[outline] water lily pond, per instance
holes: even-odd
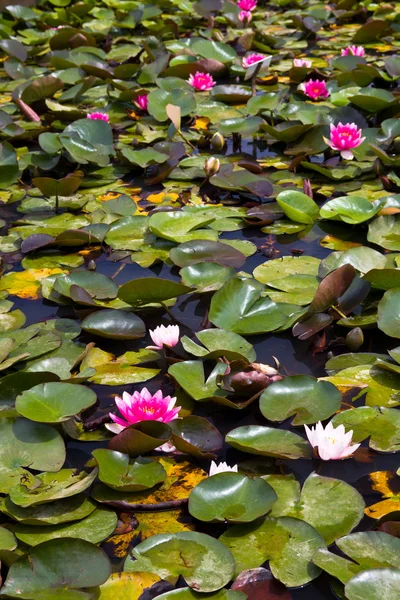
[[[47,600],[355,600],[400,600],[400,275],[400,3],[347,0],[157,0],[148,4],[135,0],[23,0],[21,5],[4,1],[0,23],[0,599]]]

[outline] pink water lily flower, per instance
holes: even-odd
[[[238,0],[237,4],[240,9],[244,11],[253,11],[257,6],[257,0]]]
[[[152,330],[149,331],[150,336],[155,346],[150,346],[147,348],[156,350],[161,349],[165,346],[171,348],[177,345],[179,341],[180,331],[178,325],[169,325],[167,326],[161,325]]]
[[[117,434],[131,425],[143,421],[152,420],[167,423],[177,418],[181,407],[175,407],[176,398],[168,396],[164,397],[160,389],[153,395],[144,387],[140,392],[136,391],[131,395],[127,392],[123,393],[122,398],[115,396],[115,402],[123,418],[111,413],[109,415],[114,423],[106,425],[107,429]]]
[[[300,84],[299,89],[304,92],[305,95],[314,100],[317,100],[322,98],[326,98],[330,95],[326,85],[326,82],[322,80],[313,80],[311,79],[306,82]]]
[[[258,53],[253,53],[243,57],[242,62],[242,66],[247,69],[248,68],[254,64],[263,61],[266,57],[265,55]]]
[[[87,114],[87,118],[93,120],[100,120],[104,121],[108,123],[109,122],[109,118],[108,114],[100,112],[95,112]]]
[[[211,476],[215,475],[219,473],[228,472],[238,472],[238,466],[236,465],[232,467],[228,466],[227,462],[222,462],[217,465],[217,463],[213,461],[212,460],[209,472],[209,476]]]
[[[365,50],[363,46],[358,46],[352,45],[342,49],[341,54],[342,56],[346,56],[350,55],[362,57],[365,55]]]
[[[137,107],[144,111],[147,111],[148,109],[148,95],[146,94],[142,95],[139,95],[134,102]]]
[[[309,68],[312,66],[312,62],[310,60],[298,58],[293,60],[293,66],[296,67],[305,67]]]
[[[207,73],[201,72],[196,72],[194,76],[192,73],[187,81],[194,89],[201,91],[207,91],[211,89],[216,83],[211,75]]]
[[[354,157],[352,150],[362,144],[366,138],[362,137],[362,129],[359,129],[355,123],[342,124],[340,121],[337,126],[330,124],[330,139],[324,138],[325,143],[329,145],[332,149],[340,152],[343,159],[352,160]]]
[[[249,11],[242,10],[239,14],[238,17],[241,22],[245,24],[249,24],[251,22],[252,18],[252,13]]]
[[[321,422],[318,422],[314,428],[310,428],[305,425],[305,428],[308,440],[313,448],[318,448],[318,455],[323,460],[338,460],[347,458],[357,450],[360,444],[351,444],[353,433],[352,429],[346,433],[344,425],[340,425],[335,429],[330,421],[324,430],[324,428]]]

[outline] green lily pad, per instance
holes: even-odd
[[[86,387],[81,385],[58,382],[50,382],[37,385],[18,396],[16,400],[16,408],[19,414],[31,420],[46,423],[56,423],[67,421],[70,417],[80,413],[96,403],[97,397],[94,391]]]
[[[181,269],[180,274],[183,284],[189,287],[195,288],[197,293],[204,292],[214,291],[220,288],[227,280],[236,275],[235,270],[231,267],[225,267],[215,262],[205,262],[203,263],[197,263]]]
[[[49,425],[36,423],[24,418],[0,420],[0,487],[1,493],[8,493],[13,486],[19,483],[20,477],[30,475],[23,467],[28,467],[38,470],[59,471],[65,461],[65,447],[62,438],[58,432]]]
[[[365,532],[359,532],[340,538],[336,543],[340,550],[351,559],[351,561],[323,549],[318,550],[313,559],[316,564],[332,575],[338,578],[341,582],[346,584],[355,574],[373,569],[379,569],[389,567],[400,568],[399,561],[399,548],[400,544],[398,539],[386,533],[379,531],[369,531]]]
[[[96,509],[96,504],[89,498],[82,494],[80,494],[69,498],[58,500],[48,503],[23,508],[13,503],[9,497],[4,498],[1,505],[1,511],[14,520],[25,525],[41,526],[54,525],[81,520],[90,515]]]
[[[312,557],[319,548],[325,548],[325,542],[318,532],[308,524],[301,520],[288,517],[282,517],[277,519],[265,517],[253,523],[233,526],[219,538],[231,551],[235,560],[235,575],[239,574],[242,570],[261,566],[265,561],[269,559],[269,566],[273,575],[285,585],[289,587],[295,587],[303,585],[315,579],[320,573],[320,569],[312,563]]]
[[[292,425],[296,426],[315,423],[329,418],[340,409],[342,400],[341,392],[331,383],[324,381],[320,381],[305,375],[299,375],[285,378],[270,385],[263,393],[260,398],[260,409],[263,415],[270,421],[283,421],[295,414]]]
[[[117,297],[118,291],[118,287],[112,279],[102,274],[89,271],[76,271],[64,276],[57,277],[54,286],[54,290],[65,296],[70,297],[71,293],[70,286],[78,286],[86,290],[92,297],[100,300],[105,299],[112,299]]]
[[[132,280],[127,282],[121,286],[118,293],[118,297],[132,306],[139,306],[154,303],[161,303],[192,291],[192,289],[179,283],[154,277],[148,277]]]
[[[145,571],[157,574],[163,579],[176,580],[179,575],[183,576],[188,586],[202,592],[211,592],[221,589],[231,580],[234,572],[234,560],[230,551],[219,541],[203,533],[191,532],[184,532],[173,534],[162,534],[153,536],[141,543],[132,550],[132,557],[128,556],[123,569],[129,572]]]
[[[225,440],[228,444],[237,449],[247,453],[273,457],[294,459],[311,457],[311,447],[305,439],[295,433],[285,430],[253,425],[245,425],[232,430],[227,434]]]
[[[79,589],[100,585],[108,579],[111,571],[110,561],[102,550],[89,542],[82,540],[65,538],[60,540],[52,540],[42,543],[30,550],[29,554],[22,556],[10,567],[7,578],[1,591],[1,595],[29,600],[33,598],[40,600],[50,600],[55,597],[61,600],[82,600],[90,598]]]
[[[179,451],[200,458],[214,458],[223,447],[223,438],[217,428],[206,419],[198,416],[189,415],[182,418],[173,420],[169,423],[172,433],[172,443]]]
[[[51,525],[39,527],[22,524],[16,525],[14,529],[15,534],[18,539],[29,546],[36,546],[47,541],[62,538],[74,538],[87,541],[96,544],[101,542],[112,534],[117,524],[118,519],[115,512],[107,508],[99,507],[88,516],[81,520],[66,524]]]
[[[313,526],[329,545],[338,538],[351,532],[363,518],[365,505],[362,496],[350,485],[341,480],[327,477],[322,477],[313,472],[304,483],[301,494],[296,480],[290,479],[281,479],[285,476],[266,475],[266,480],[275,490],[278,495],[278,501],[274,506],[272,516],[277,517],[286,516],[301,519]]]
[[[98,463],[99,469],[99,479],[104,483],[114,489],[122,491],[134,492],[150,488],[159,483],[161,483],[165,480],[166,474],[165,470],[160,463],[147,458],[139,458],[132,462],[126,454],[102,448],[98,448],[92,453]]]
[[[144,322],[135,314],[127,311],[119,310],[107,309],[94,312],[84,319],[82,323],[82,329],[87,332],[102,337],[113,339],[137,339],[144,336],[146,330]]]
[[[232,360],[244,358],[251,362],[256,360],[256,353],[252,345],[241,336],[232,332],[221,329],[208,329],[195,333],[198,340],[202,343],[204,347],[197,344],[185,335],[181,339],[182,344],[186,351],[195,356],[208,360],[225,356],[228,360]]]
[[[13,503],[24,508],[53,501],[76,495],[87,489],[93,482],[97,475],[97,469],[93,469],[91,473],[81,472],[77,472],[73,469],[63,469],[56,473],[45,472],[36,476],[26,474],[20,484],[16,485],[10,489],[10,498]]]
[[[275,283],[291,275],[318,275],[318,270],[321,260],[314,257],[308,256],[293,257],[289,256],[284,256],[284,257],[268,261],[258,266],[253,272],[253,276],[262,283],[270,285],[271,282]]]
[[[391,337],[400,338],[400,310],[399,306],[400,298],[400,286],[399,288],[389,289],[384,295],[378,305],[378,317],[377,322],[378,328]]]
[[[307,194],[293,190],[284,190],[278,194],[276,199],[278,204],[289,219],[296,222],[307,224],[312,224],[319,215],[319,207]]]
[[[263,288],[256,280],[232,278],[225,283],[223,287],[214,294],[210,305],[209,320],[218,327],[241,334],[255,334],[276,330],[286,322],[286,316],[276,303],[267,298],[261,296]]]
[[[353,441],[360,442],[370,437],[369,444],[370,448],[379,452],[397,452],[400,448],[400,412],[397,410],[383,407],[369,406],[365,406],[342,412],[336,415],[332,420],[333,425],[336,427],[342,423],[347,431],[353,430]]]
[[[395,600],[399,597],[400,591],[400,569],[373,569],[361,573],[352,578],[345,586],[346,597],[350,600],[363,600],[368,597],[368,600]]]
[[[170,250],[169,256],[174,263],[181,267],[187,267],[194,264],[207,262],[208,261],[217,263],[223,266],[239,268],[245,263],[246,257],[238,250],[225,244],[208,240],[197,240],[184,243]]]
[[[196,518],[208,522],[213,521],[250,522],[267,513],[277,498],[276,494],[271,486],[261,478],[253,478],[237,473],[220,473],[206,479],[195,487],[189,496],[189,512]]]

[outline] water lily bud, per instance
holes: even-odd
[[[250,363],[250,366],[254,368],[254,369],[263,373],[269,376],[275,376],[279,374],[277,369],[274,368],[266,364],[260,363]]]
[[[304,181],[303,179],[303,192],[312,199],[313,199],[313,192],[310,180],[309,179],[305,179]]]
[[[90,260],[88,263],[88,270],[93,271],[97,270],[96,269],[96,264],[94,260]]]
[[[218,172],[220,168],[220,162],[219,158],[211,157],[205,161],[204,170],[205,172],[207,177],[210,177]]]
[[[346,336],[345,341],[348,348],[353,351],[357,350],[361,347],[364,342],[364,337],[362,329],[358,327],[353,328]]]
[[[213,136],[211,140],[211,145],[214,150],[218,151],[222,150],[225,144],[225,140],[223,136],[218,132],[216,132]]]

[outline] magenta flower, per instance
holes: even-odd
[[[249,24],[251,22],[252,18],[252,13],[249,11],[242,10],[239,14],[238,17],[241,22],[245,24]]]
[[[155,328],[155,330],[149,330],[150,336],[155,345],[156,346],[150,346],[147,348],[158,350],[156,349],[161,349],[165,346],[171,348],[177,345],[179,341],[180,330],[178,325],[172,325],[166,326],[162,325]]]
[[[311,60],[301,59],[298,58],[293,60],[293,66],[296,67],[305,67],[309,68],[312,66],[312,62],[310,61]]]
[[[300,90],[304,92],[305,95],[314,100],[317,100],[321,98],[326,98],[330,95],[326,85],[325,81],[315,80],[315,81],[311,79],[306,82],[302,83],[299,87]]]
[[[243,57],[242,62],[242,66],[247,69],[248,68],[254,64],[263,61],[266,57],[265,55],[258,53],[253,53]]]
[[[342,49],[341,54],[342,56],[346,56],[350,55],[362,57],[365,55],[365,50],[363,46],[358,46],[352,45]]]
[[[144,111],[147,111],[148,109],[148,95],[144,94],[145,95],[139,95],[134,102],[137,107]]]
[[[362,129],[359,129],[355,123],[351,123],[343,124],[339,122],[337,126],[330,124],[330,140],[324,137],[325,143],[329,145],[332,149],[340,152],[343,159],[352,160],[354,156],[351,150],[361,145],[365,138],[366,137],[361,137],[362,133]]]
[[[143,421],[152,420],[167,423],[177,418],[181,407],[175,407],[176,399],[169,396],[163,397],[162,391],[158,390],[153,396],[145,387],[140,392],[136,391],[131,395],[125,391],[121,397],[115,397],[115,402],[123,418],[121,418],[112,413],[109,414],[114,423],[112,424],[107,424],[107,429],[117,434],[131,425]]]
[[[207,91],[211,89],[216,83],[210,74],[201,72],[196,72],[194,76],[192,73],[187,81],[194,89],[202,91]]]
[[[238,0],[237,4],[239,8],[243,11],[252,11],[256,8],[257,4],[257,0]]]
[[[87,118],[93,120],[100,120],[104,121],[108,123],[109,122],[109,118],[108,114],[100,112],[95,112],[87,114]]]

